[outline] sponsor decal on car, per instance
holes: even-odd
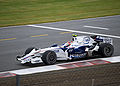
[[[73,57],[76,58],[80,58],[86,56],[86,53],[82,53],[84,54],[70,54],[70,57],[73,58]]]
[[[90,38],[89,37],[85,37],[83,40],[84,44],[89,44]]]

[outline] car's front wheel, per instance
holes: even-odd
[[[44,52],[42,58],[41,58],[44,63],[48,65],[51,65],[56,63],[57,57],[55,52],[53,51],[49,51],[51,50]]]

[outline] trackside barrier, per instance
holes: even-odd
[[[20,80],[21,82],[23,78],[23,77],[27,75],[27,74],[31,74],[31,77],[35,72],[35,74],[37,73],[44,72],[49,73],[49,71],[59,70],[63,70],[64,71],[63,69],[69,69],[74,70],[73,68],[85,67],[89,66],[98,65],[112,63],[120,62],[120,56],[116,56],[118,57],[104,58],[95,59],[80,61],[72,62],[59,64],[47,66],[38,67],[32,68],[24,69],[9,71],[1,73],[0,74],[0,78],[15,77],[16,81],[16,86],[20,86],[21,84]],[[93,77],[94,78],[90,78],[90,81],[89,81],[91,85],[92,86],[94,86],[95,82],[95,81],[99,81]],[[116,79],[116,80],[120,80],[120,79],[119,75]],[[49,77],[53,77],[46,74],[45,76],[51,78]],[[118,71],[120,68],[117,68]],[[119,73],[119,72],[116,71],[116,73]],[[76,77],[76,75],[71,75],[74,76]],[[116,83],[120,83],[120,82],[116,82]],[[40,79],[42,76],[41,74]],[[27,79],[28,78],[24,79],[27,80]],[[47,79],[46,77],[45,81]],[[107,80],[106,77],[105,80]],[[81,72],[83,71],[78,71]],[[105,72],[101,73],[102,74]],[[116,74],[114,75],[117,76]],[[65,78],[64,75],[63,77]],[[7,85],[2,85],[5,86]],[[109,78],[108,79],[109,81]]]
[[[20,75],[16,75],[16,86],[20,86]]]
[[[20,86],[20,75],[18,75],[13,73],[7,72],[3,72],[5,73],[0,73],[0,78],[4,78],[11,77],[16,77],[16,86]]]

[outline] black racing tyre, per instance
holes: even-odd
[[[112,45],[108,43],[104,43],[100,45],[98,52],[101,56],[106,57],[111,57],[113,55],[114,49],[113,45]]]
[[[31,47],[29,48],[25,51],[25,55],[30,53],[34,48],[35,50],[35,47]]]
[[[47,50],[49,51],[44,52],[42,58],[41,58],[44,63],[48,65],[51,65],[56,63],[57,57],[55,52],[53,51]]]

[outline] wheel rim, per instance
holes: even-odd
[[[55,59],[53,55],[50,55],[49,58],[50,61],[54,61]]]
[[[111,52],[111,48],[109,47],[105,47],[104,50],[105,54],[109,55]]]
[[[55,55],[54,55],[50,52],[48,56],[49,56],[48,61],[49,59],[50,63],[52,63],[56,62]]]

